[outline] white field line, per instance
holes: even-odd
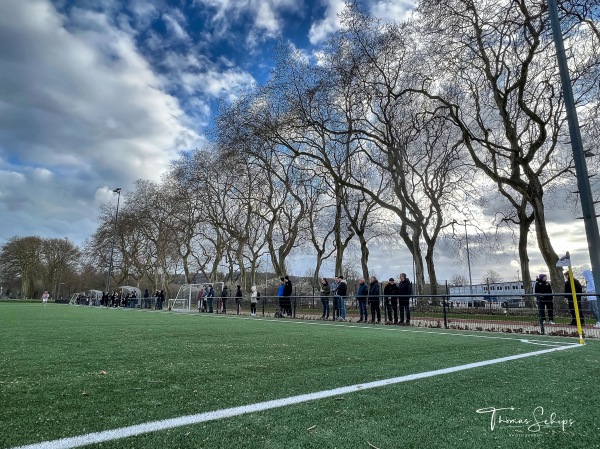
[[[268,410],[351,393],[363,390],[377,388],[415,380],[453,373],[481,367],[546,354],[553,352],[581,347],[578,343],[568,345],[478,362],[447,368],[365,383],[348,386],[306,394],[214,411],[151,422],[88,434],[16,447],[12,449],[67,449],[116,440],[139,435],[231,417]]]
[[[258,318],[234,316],[233,315],[228,318],[277,323],[335,327],[362,329],[380,331],[430,334],[431,335],[450,336],[466,338],[472,338],[498,340],[518,341],[523,343],[555,345],[574,344],[572,337],[570,341],[546,340],[531,340],[534,335],[528,336],[531,338],[524,339],[523,336],[513,337],[504,336],[466,333],[463,331],[450,332],[441,330],[425,330],[424,328],[412,327],[405,327],[378,325],[360,325],[352,323],[345,323],[325,322],[305,320],[289,320],[283,319],[256,317]],[[541,337],[545,339],[550,337]]]
[[[450,332],[441,330],[425,330],[425,328],[413,327],[402,327],[379,325],[361,325],[350,322],[343,323],[333,322],[324,322],[317,320],[291,319],[285,319],[270,317],[251,317],[243,315],[225,314],[204,314],[181,311],[163,311],[163,313],[170,313],[179,314],[183,316],[209,318],[236,319],[255,321],[260,321],[273,323],[307,325],[363,329],[379,331],[415,333],[422,333],[434,335],[451,336],[466,338],[473,338],[499,340],[518,341],[523,343],[553,346],[552,345],[572,344],[573,336],[570,341],[548,340],[532,340],[533,335],[529,335],[529,338],[525,339],[521,336],[510,337],[506,336],[488,335],[484,333],[472,334],[461,331]],[[119,310],[119,308],[109,308],[112,310]],[[542,336],[542,338],[552,338],[547,336]]]

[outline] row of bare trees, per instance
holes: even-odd
[[[221,113],[217,121],[216,141],[223,157],[260,165],[285,182],[294,168],[293,178],[328,186],[330,199],[335,199],[336,221],[332,231],[337,270],[340,266],[345,243],[357,236],[363,256],[362,275],[367,276],[368,246],[355,226],[361,221],[367,225],[387,216],[414,258],[418,286],[424,284],[426,270],[431,284],[436,286],[435,249],[445,232],[454,233],[454,211],[471,218],[473,208],[486,207],[499,213],[498,226],[506,225],[518,238],[518,254],[525,286],[530,287],[528,243],[533,226],[538,248],[557,287],[563,277],[555,266],[558,257],[549,238],[544,195],[572,182],[573,167],[546,1],[521,0],[502,2],[464,0],[420,1],[414,21],[402,24],[382,24],[350,6],[343,15],[344,29],[335,35],[326,49],[315,57],[285,46],[279,49],[277,66],[269,83]],[[598,145],[593,139],[598,127],[599,69],[598,49],[600,38],[594,19],[600,11],[597,1],[559,1],[572,63],[572,73],[587,144]]]
[[[532,228],[537,246],[556,282],[562,279],[555,266],[557,256],[548,233],[545,195],[572,182],[573,163],[568,145],[563,104],[546,2],[541,0],[498,2],[466,0],[421,0],[413,19],[403,24],[382,23],[361,13],[355,5],[349,5],[342,16],[343,27],[319,54],[311,56],[282,44],[276,51],[277,64],[268,83],[220,110],[213,135],[215,149],[195,151],[175,163],[161,185],[140,181],[127,200],[118,227],[119,277],[149,278],[156,287],[167,287],[170,277],[183,273],[189,283],[199,273],[214,281],[220,272],[237,273],[245,287],[267,263],[279,277],[288,271],[291,256],[305,252],[314,257],[315,282],[324,262],[331,258],[336,273],[344,271],[349,250],[360,258],[360,275],[369,276],[369,247],[380,242],[388,245],[398,237],[412,255],[418,292],[428,279],[434,290],[438,279],[435,262],[436,248],[448,235],[460,248],[462,241],[456,217],[476,220],[494,215],[498,234],[514,234],[525,287],[530,287],[529,254]],[[572,63],[572,73],[584,132],[591,148],[597,144],[600,35],[593,19],[600,11],[596,1],[559,1]],[[103,224],[88,245],[105,263],[111,231],[112,211],[106,209]]]
[[[353,268],[351,260],[359,260],[358,274],[366,278],[374,272],[369,263],[370,251],[376,245],[396,252],[398,240],[413,258],[405,261],[407,273],[414,263],[417,293],[428,282],[437,293],[436,249],[447,240],[459,251],[464,243],[458,220],[469,219],[473,223],[493,217],[496,234],[478,236],[492,252],[505,235],[513,236],[525,287],[530,288],[529,255],[534,240],[558,288],[562,278],[555,268],[557,256],[549,236],[546,218],[549,197],[562,187],[575,184],[554,46],[545,0],[516,0],[509,2],[482,0],[420,0],[413,19],[404,23],[382,23],[363,14],[355,5],[348,5],[342,16],[343,27],[320,52],[311,55],[282,44],[276,50],[276,64],[269,82],[219,110],[212,137],[215,148],[187,153],[172,165],[160,183],[139,180],[126,195],[116,223],[115,280],[119,284],[137,282],[168,291],[174,279],[183,277],[185,281],[235,279],[247,289],[260,271],[283,276],[291,269],[294,258],[306,255],[312,260],[315,285],[327,260],[338,274]],[[591,155],[597,148],[600,134],[600,34],[597,27],[600,5],[594,0],[559,0],[584,139]],[[107,272],[116,220],[113,206],[104,206],[98,228],[85,245],[86,260]]]

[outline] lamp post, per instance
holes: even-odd
[[[557,54],[557,60],[561,81],[566,115],[569,127],[570,138],[582,211],[588,246],[588,250],[595,284],[600,286],[600,253],[598,249],[600,245],[600,233],[594,203],[594,196],[591,188],[585,155],[575,103],[563,38],[556,0],[548,0],[548,8]]]
[[[118,213],[120,198],[121,188],[114,188],[113,193],[118,193],[118,198],[115,216],[114,226],[110,257],[106,285],[106,292],[108,293],[110,290],[110,280],[112,272],[113,266],[114,249],[116,236]]]
[[[466,242],[467,259],[468,263],[469,281],[470,292],[471,296],[473,294],[472,285],[472,278],[471,271],[470,256],[468,238],[467,225],[467,221],[468,220],[464,219],[465,230]]]

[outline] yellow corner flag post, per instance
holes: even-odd
[[[566,255],[560,258],[559,259],[556,265],[558,267],[568,267],[569,279],[574,306],[574,309],[576,317],[577,328],[579,336],[579,343],[584,344],[583,334],[579,312],[577,297],[571,265],[569,252],[567,252]]]
[[[568,267],[570,285],[571,287],[571,292],[573,300],[577,326],[578,334],[579,334],[580,344],[584,344],[583,334],[582,330],[577,297],[575,289],[573,274],[572,269],[570,264]]]

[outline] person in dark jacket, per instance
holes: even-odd
[[[384,300],[386,320],[385,325],[392,325],[392,311],[393,313],[393,324],[398,325],[398,288],[395,282],[394,278],[390,278],[387,284],[384,288]]]
[[[241,315],[241,305],[243,297],[243,294],[240,285],[237,285],[237,288],[235,296],[236,308],[237,315]]]
[[[367,302],[369,293],[369,289],[366,284],[364,278],[360,278],[358,281],[359,284],[357,292],[356,297],[358,304],[359,311],[360,317],[358,323],[365,323],[368,321],[367,310]]]
[[[406,325],[410,325],[410,299],[412,295],[412,285],[407,277],[406,273],[400,273],[399,278],[398,289],[399,299],[400,315],[400,319],[399,324],[401,325],[405,323],[405,313],[406,315]]]
[[[215,292],[213,286],[214,285],[210,285],[206,294],[205,297],[207,299],[208,313],[214,313],[213,310],[213,300],[215,296]]]
[[[330,307],[329,306],[329,298],[331,291],[329,284],[326,278],[322,278],[320,288],[320,298],[323,306],[321,320],[328,320],[329,318]]]
[[[162,310],[163,308],[163,303],[165,298],[164,291],[159,289],[157,297],[158,310]]]
[[[277,296],[278,294],[279,308],[279,312],[274,315],[278,317],[282,317],[284,316],[285,308],[285,299],[284,295],[285,283],[285,278],[281,277],[283,278],[280,278],[280,284],[278,287],[278,291]]]
[[[293,291],[292,282],[287,274],[284,278],[284,286],[285,308],[285,312],[288,317],[292,317],[293,313],[292,308],[292,298],[291,298]]]
[[[345,302],[347,294],[347,284],[343,276],[339,276],[340,281],[339,282],[337,290],[337,294],[339,298],[340,312],[340,321],[346,321],[346,315]]]
[[[380,324],[381,319],[380,302],[380,285],[375,276],[371,276],[370,281],[368,297],[368,301],[370,305],[371,311],[371,324]]]
[[[540,274],[536,280],[534,291],[537,296],[540,324],[545,323],[545,309],[547,309],[549,324],[554,324],[553,320],[554,316],[553,300],[553,296],[548,296],[553,293],[551,285],[547,281],[547,276],[544,274]]]
[[[564,274],[565,278],[565,299],[567,299],[569,311],[572,319],[569,325],[577,325],[576,316],[572,292],[570,278],[569,273],[567,270]],[[579,294],[583,292],[581,284],[576,278],[573,278],[574,286],[577,299],[578,309],[580,321],[582,326],[584,325],[584,317],[582,313],[582,304],[581,302],[582,296]]]
[[[226,303],[228,296],[228,287],[225,285],[222,290],[221,295],[221,312],[224,314],[226,314]]]
[[[143,297],[144,299],[144,308],[150,309],[151,308],[151,304],[150,295],[148,289],[145,289]]]

